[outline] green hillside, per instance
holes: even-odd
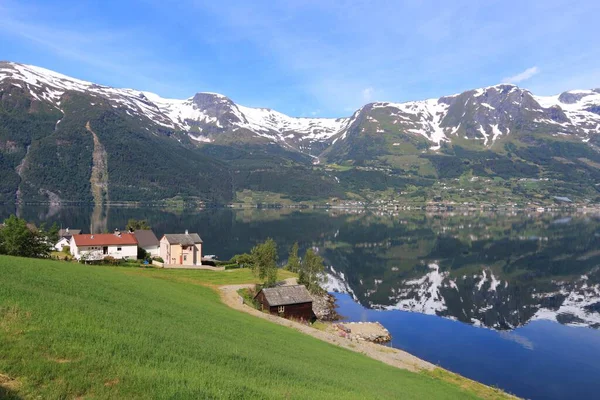
[[[431,375],[419,374],[393,368],[355,353],[338,348],[292,330],[233,310],[222,304],[214,291],[197,283],[204,277],[209,284],[240,282],[253,279],[247,271],[217,274],[204,271],[195,271],[177,275],[178,271],[164,271],[85,266],[52,261],[25,259],[2,256],[0,263],[0,398],[251,398],[344,398],[463,399],[477,397]]]

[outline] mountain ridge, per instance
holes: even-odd
[[[200,92],[186,99],[167,99],[153,93],[124,88],[118,89],[74,78],[42,68],[3,61],[0,65],[0,168],[6,181],[0,197],[6,201],[13,197],[28,200],[53,199],[90,201],[89,188],[59,176],[77,165],[76,181],[89,181],[91,172],[91,142],[85,136],[88,121],[108,153],[109,188],[115,201],[134,201],[140,197],[155,200],[188,197],[220,202],[233,200],[242,192],[268,193],[268,202],[318,200],[359,197],[369,201],[385,196],[396,199],[404,193],[423,202],[437,198],[453,202],[470,196],[447,194],[448,187],[439,184],[466,175],[492,179],[499,177],[504,182],[496,182],[497,200],[536,198],[550,200],[553,196],[599,199],[597,182],[600,178],[600,90],[572,90],[553,96],[539,96],[511,84],[500,84],[433,99],[400,103],[374,102],[362,106],[350,116],[341,118],[316,118],[292,117],[271,109],[245,107],[218,93]],[[172,177],[182,173],[181,168],[204,177],[200,180],[181,179],[177,185]],[[518,183],[518,178],[552,182],[532,189]],[[131,174],[143,164],[146,173]],[[144,183],[139,188],[133,175]],[[479,189],[480,199],[488,197]]]
[[[60,90],[78,90],[95,92],[112,98],[116,103],[137,109],[157,123],[171,129],[180,129],[188,132],[193,140],[209,143],[215,141],[209,135],[225,128],[248,130],[261,137],[288,145],[294,141],[333,141],[344,134],[356,114],[367,108],[388,108],[397,110],[396,116],[419,115],[421,120],[406,131],[422,135],[432,142],[432,149],[437,150],[443,141],[448,141],[448,136],[459,133],[462,125],[447,116],[453,106],[458,109],[455,99],[467,96],[465,107],[469,101],[482,96],[489,98],[501,92],[509,95],[513,92],[538,106],[538,112],[560,106],[562,113],[557,110],[546,114],[540,112],[539,124],[554,124],[577,131],[577,125],[584,122],[580,132],[587,133],[600,130],[600,111],[594,107],[600,108],[600,89],[571,90],[552,96],[535,96],[530,91],[511,84],[499,84],[436,98],[399,103],[384,101],[371,102],[358,109],[351,117],[327,118],[293,117],[269,108],[252,108],[235,103],[226,95],[210,92],[199,92],[186,99],[168,99],[151,92],[125,88],[115,88],[74,78],[40,67],[10,62],[0,62],[0,81],[9,78],[23,81],[30,86],[47,85],[49,90],[53,85],[55,90],[42,92],[42,98],[56,101],[60,94]],[[484,145],[502,135],[511,133],[509,128],[501,129],[498,123],[479,124],[478,132],[465,132],[467,137],[477,138],[484,141]],[[491,112],[495,107],[487,102],[480,103]],[[302,152],[302,145],[296,145],[297,149]],[[580,103],[588,107],[583,109]]]

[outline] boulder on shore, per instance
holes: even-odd
[[[335,297],[326,292],[322,294],[310,294],[313,299],[313,311],[317,318],[322,321],[335,321],[340,319],[341,317],[336,310]]]

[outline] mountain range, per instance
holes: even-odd
[[[249,193],[272,195],[267,198],[285,201],[308,201],[402,199],[413,201],[525,201],[548,202],[558,197],[581,201],[600,202],[600,89],[568,91],[555,96],[537,96],[515,85],[503,84],[434,99],[402,103],[378,102],[367,104],[348,117],[335,119],[291,117],[270,109],[243,107],[220,93],[199,93],[185,100],[166,99],[152,93],[129,89],[118,89],[72,78],[43,68],[9,62],[0,63],[0,201],[101,202],[192,200],[214,203],[230,203]]]

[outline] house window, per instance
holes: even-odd
[[[117,247],[117,251],[121,251],[123,249],[121,247]]]
[[[278,312],[279,314],[283,314],[285,311],[285,307],[283,306],[279,306],[278,308]]]
[[[187,261],[187,255],[184,255],[183,258],[184,261]]]

